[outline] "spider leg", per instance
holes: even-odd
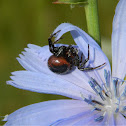
[[[57,51],[55,54],[57,57],[65,54],[63,54],[63,53],[65,49],[65,46],[60,46],[59,48],[57,47],[58,50]]]
[[[93,70],[101,67],[105,65],[107,63],[104,63],[96,67],[84,67],[87,62],[88,62],[90,57],[90,53],[89,52],[90,52],[89,48],[89,44],[88,43],[88,57],[85,59],[83,63],[82,62],[83,54],[82,52],[81,57],[80,64],[78,65],[78,69],[82,71],[91,70]]]
[[[89,59],[89,53],[90,55],[89,50],[89,43],[88,46],[88,61]]]
[[[84,65],[88,62],[90,57],[89,56],[90,56],[89,49],[89,43],[88,45],[88,57],[83,61],[85,62],[82,62],[83,57],[83,53],[81,54],[81,58],[80,63],[78,67],[78,69],[82,69],[80,68],[84,67]]]
[[[77,54],[75,51],[75,49],[71,43],[70,45],[66,47],[66,49],[68,57],[70,57],[72,55],[76,56]],[[75,60],[75,59],[74,58],[74,60]]]
[[[58,31],[52,34],[51,35],[48,39],[52,39],[57,33],[61,31],[61,30]]]
[[[107,63],[104,63],[96,67],[90,67],[82,68],[78,68],[79,70],[84,71],[93,70],[101,67],[105,65]]]
[[[90,52],[89,45],[88,43],[88,58],[86,59],[85,60],[83,64],[85,65],[89,60],[90,56],[89,58],[90,55],[89,50]]]
[[[79,60],[79,56],[77,54],[76,57],[73,61],[75,66],[77,66],[78,67],[80,63]]]
[[[72,44],[70,44],[67,48],[68,51],[71,47],[72,49]]]
[[[78,55],[77,62],[79,64],[76,65],[78,68],[79,69],[83,67],[84,65],[84,63],[82,63],[83,57],[83,53],[81,53],[81,57],[80,60]]]
[[[62,31],[60,30],[56,32],[57,33],[51,34],[52,35],[48,38],[48,42],[50,51],[51,52],[53,53],[54,51],[54,47],[55,49],[54,44],[60,40],[61,38],[53,42],[52,41],[53,36],[55,36],[58,32]]]
[[[81,58],[80,63],[82,63],[83,57],[83,53],[81,53]]]
[[[62,37],[57,40],[52,43],[54,44],[61,40],[62,39],[64,38]]]

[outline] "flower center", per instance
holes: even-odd
[[[119,110],[119,106],[120,104],[118,100],[116,99],[108,99],[107,101],[107,105],[106,103],[104,107],[107,112],[112,113],[117,113]]]
[[[126,113],[126,108],[125,104],[122,103],[122,99],[123,101],[126,97],[126,87],[125,87],[123,92],[120,93],[119,91],[119,87],[124,81],[117,79],[119,78],[114,78],[112,82],[113,86],[114,87],[110,86],[110,72],[106,70],[104,70],[104,75],[106,83],[102,85],[99,85],[96,81],[95,79],[91,78],[91,81],[90,79],[89,83],[91,87],[95,92],[99,97],[100,95],[101,100],[99,101],[95,100],[94,101],[90,95],[89,98],[84,98],[84,101],[93,106],[93,111],[95,110],[101,112],[101,116],[96,118],[95,117],[95,121],[101,121],[103,120],[106,113],[110,116],[111,114],[118,115],[116,114],[121,113],[125,118],[126,114],[123,113]]]

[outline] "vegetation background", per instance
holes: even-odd
[[[75,6],[72,10],[69,5],[60,5],[52,4],[52,0],[0,0],[0,121],[4,115],[9,114],[18,109],[27,105],[48,100],[59,99],[66,97],[46,94],[42,94],[18,89],[12,86],[6,85],[6,81],[10,79],[11,72],[19,70],[23,70],[23,69],[16,59],[21,52],[26,48],[28,43],[32,43],[41,46],[47,45],[48,43],[47,39],[56,27],[60,24],[64,22],[68,22],[73,24],[81,28],[87,32],[84,7]],[[117,4],[118,0],[98,0],[99,18],[100,28],[102,40],[102,46],[104,51],[111,62],[111,42],[112,24],[115,8]],[[61,43],[74,44],[74,43],[70,35],[71,34],[67,34]],[[1,121],[0,124],[4,124]]]

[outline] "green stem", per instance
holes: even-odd
[[[95,39],[100,46],[101,46],[101,42],[100,33],[99,26],[98,15],[98,11],[97,4],[98,4],[97,0],[88,0],[88,4],[86,5],[85,6],[85,11],[86,15],[87,25],[89,35]]]

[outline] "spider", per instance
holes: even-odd
[[[48,38],[49,48],[50,51],[53,55],[49,57],[48,62],[48,66],[51,71],[58,74],[65,74],[69,72],[74,66],[77,66],[78,69],[82,71],[93,70],[101,67],[106,64],[104,62],[103,64],[96,67],[85,67],[85,65],[89,60],[89,43],[88,46],[88,58],[86,58],[83,62],[83,55],[84,57],[83,53],[81,53],[81,57],[80,59],[78,54],[79,52],[77,48],[76,48],[71,45],[67,46],[63,46],[55,47],[54,44],[58,42],[58,41],[63,38],[61,38],[53,42],[52,41],[53,36],[54,36],[59,32],[61,31],[59,31],[53,34]]]

